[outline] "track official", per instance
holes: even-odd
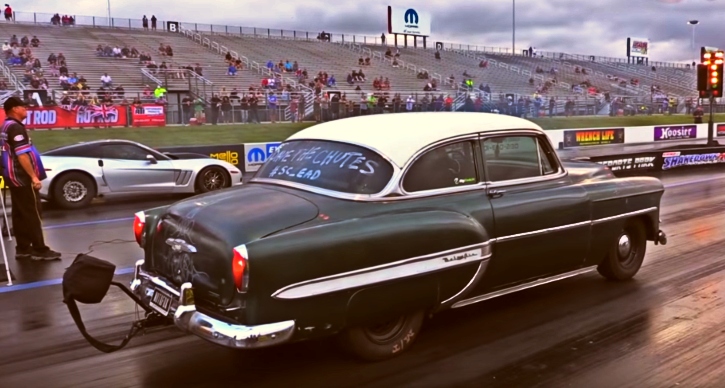
[[[17,243],[16,250],[16,259],[51,260],[60,259],[61,254],[53,251],[45,245],[42,227],[39,191],[46,176],[40,155],[33,145],[22,122],[27,116],[27,111],[24,102],[16,97],[10,97],[4,104],[4,109],[7,119],[3,122],[0,132],[0,144],[2,148],[3,175],[6,185],[10,188],[12,205],[12,222]]]

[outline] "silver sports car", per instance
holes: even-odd
[[[80,208],[86,206],[96,197],[112,194],[137,194],[202,193],[242,184],[242,172],[230,163],[198,154],[185,154],[161,153],[136,142],[124,140],[100,140],[56,148],[42,154],[42,160],[48,177],[43,183],[41,197],[67,209]]]

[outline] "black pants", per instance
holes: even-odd
[[[45,244],[42,228],[40,198],[39,193],[30,186],[22,187],[10,187],[12,207],[12,222],[15,236],[17,243],[16,252],[25,252],[29,253],[31,249],[35,252],[43,252],[49,249]]]

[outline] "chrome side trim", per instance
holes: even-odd
[[[479,268],[481,272],[476,274],[467,286],[457,294],[442,303],[446,303],[459,296],[476,281],[478,276],[482,276],[492,255],[492,244],[500,242],[504,242],[530,236],[565,230],[573,228],[591,226],[615,220],[656,211],[657,207],[649,208],[590,221],[586,221],[491,239],[483,243],[412,258],[385,264],[313,279],[289,285],[274,292],[271,296],[278,299],[296,299],[325,294],[358,287],[371,285],[383,282],[442,270],[478,261],[482,262]],[[461,260],[445,260],[461,253],[473,255]]]
[[[498,297],[512,293],[524,290],[546,284],[569,278],[590,272],[596,269],[596,266],[593,266],[541,279],[527,283],[493,292],[464,300],[454,303],[451,308],[458,308],[473,304]]]
[[[621,214],[614,216],[606,217],[591,221],[593,226],[594,225],[614,220],[632,216],[644,214],[655,211],[659,208],[655,207],[651,207],[644,209],[640,210]]]
[[[583,221],[581,222],[554,227],[537,230],[528,232],[505,236],[500,237],[496,238],[496,242],[501,242],[520,238],[524,237],[528,237],[540,234],[543,234],[560,231],[585,226],[590,226],[592,223],[592,221]]]
[[[330,293],[418,275],[431,273],[489,259],[492,253],[491,240],[487,242],[435,253],[394,262],[300,282],[282,288],[274,292],[271,296],[277,299],[297,299]]]
[[[483,260],[480,264],[476,272],[469,282],[458,292],[456,294],[445,300],[440,304],[439,308],[444,308],[449,306],[456,299],[463,296],[476,286],[480,280],[483,276],[489,264],[490,260]]]

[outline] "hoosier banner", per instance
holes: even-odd
[[[127,122],[126,107],[120,106],[88,106],[78,107],[74,109],[67,109],[64,107],[54,106],[52,107],[27,107],[28,115],[23,124],[29,129],[84,128],[89,128],[107,126],[124,126]],[[0,120],[4,122],[5,118],[4,111],[0,110]]]

